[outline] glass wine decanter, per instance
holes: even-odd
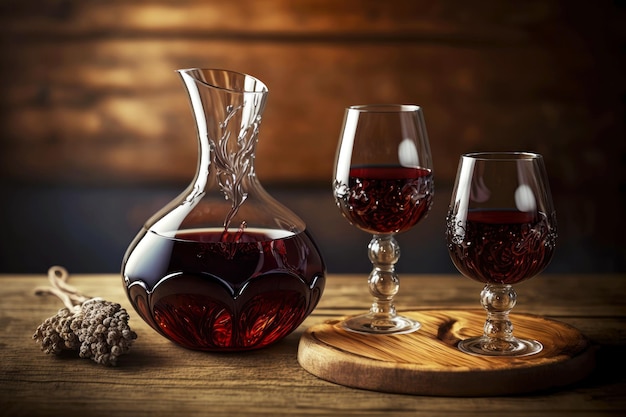
[[[485,152],[461,155],[447,218],[446,237],[450,256],[457,269],[466,277],[485,284],[480,297],[481,303],[487,314],[483,335],[460,341],[457,347],[466,353],[489,356],[521,356],[534,354],[543,350],[540,341],[517,338],[513,334],[513,326],[508,314],[516,304],[517,295],[513,285],[536,276],[548,265],[552,258],[556,244],[557,230],[556,218],[543,159],[540,154],[524,152]]]
[[[260,80],[246,74],[216,69],[186,69],[177,71],[186,87],[197,128],[199,155],[195,177],[186,190],[147,221],[126,252],[122,266],[123,283],[132,304],[139,315],[160,334],[186,348],[210,351],[231,351],[257,349],[278,341],[296,329],[316,306],[324,290],[326,269],[320,252],[302,220],[265,191],[255,173],[254,164],[258,133],[268,90]]]
[[[400,256],[400,247],[394,236],[412,228],[427,215],[431,207],[434,190],[431,153],[422,111],[418,105],[355,105],[346,109],[342,131],[337,150],[335,163],[333,189],[335,201],[344,217],[354,226],[373,235],[368,247],[368,256],[374,267],[368,278],[369,289],[374,301],[368,313],[346,319],[342,324],[344,328],[356,332],[368,334],[397,334],[413,332],[421,327],[420,323],[410,318],[397,314],[393,299],[399,289],[399,279],[394,267]]]

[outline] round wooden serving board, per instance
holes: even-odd
[[[544,347],[540,353],[518,358],[480,357],[463,353],[455,347],[459,340],[482,333],[486,315],[485,311],[439,310],[402,312],[407,316],[420,321],[423,327],[416,332],[399,335],[364,335],[347,331],[339,326],[339,320],[328,321],[307,329],[299,341],[298,361],[305,370],[322,379],[346,386],[377,391],[418,395],[447,396],[489,396],[518,394],[564,386],[581,380],[593,370],[595,363],[594,353],[585,337],[576,329],[566,324],[537,316],[522,314],[511,314],[515,336],[540,340]]]

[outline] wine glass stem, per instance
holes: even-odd
[[[481,303],[487,312],[487,318],[484,327],[484,339],[490,344],[492,349],[500,349],[516,340],[513,336],[513,326],[509,318],[509,312],[512,310],[516,303],[517,294],[511,285],[498,285],[486,284],[481,293]]]
[[[374,235],[368,246],[368,256],[373,265],[373,269],[369,276],[368,280],[370,293],[375,298],[370,310],[371,314],[378,316],[382,319],[389,319],[396,316],[396,310],[393,302],[393,298],[397,293],[399,289],[399,280],[395,270],[395,266],[400,256],[400,247],[392,234],[388,235]]]

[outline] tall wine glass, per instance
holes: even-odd
[[[513,326],[508,315],[516,303],[516,293],[512,286],[537,275],[549,264],[554,252],[557,235],[556,215],[554,210],[543,157],[537,153],[517,152],[487,152],[461,155],[447,218],[446,237],[450,256],[457,269],[466,277],[485,284],[480,299],[487,314],[483,335],[460,341],[458,348],[466,353],[491,356],[522,356],[538,353],[543,347],[539,341],[519,339],[513,336]]]
[[[342,323],[343,327],[354,332],[370,334],[394,334],[407,333],[420,329],[421,323],[397,314],[393,300],[399,289],[399,280],[394,268],[400,256],[400,248],[394,236],[410,229],[426,216],[432,204],[434,186],[430,148],[422,112],[420,106],[391,104],[352,106],[346,109],[342,131],[337,149],[334,173],[333,190],[336,203],[344,217],[354,226],[373,235],[368,247],[368,256],[374,267],[369,277],[369,288],[374,300],[368,313],[349,318]]]

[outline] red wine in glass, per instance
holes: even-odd
[[[350,168],[348,192],[337,202],[346,219],[359,228],[370,233],[386,234],[403,232],[410,229],[426,215],[431,207],[433,194],[433,176],[430,170],[421,168],[394,166],[366,166]]]
[[[517,284],[540,273],[551,261],[554,251],[554,245],[550,223],[545,213],[531,213],[512,210],[476,210],[468,212],[463,235],[459,236],[449,233],[447,238],[451,259],[458,270],[467,277],[486,284]]]

